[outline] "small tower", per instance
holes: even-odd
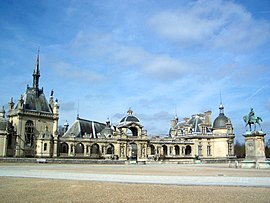
[[[5,118],[5,110],[3,105],[2,108],[0,112],[0,118]]]
[[[66,122],[64,124],[64,133],[66,133],[69,127],[69,124],[66,119]]]

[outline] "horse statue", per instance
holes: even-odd
[[[251,125],[254,125],[254,131],[256,131],[256,125],[257,123],[260,127],[262,132],[262,129],[260,123],[261,122],[263,121],[261,117],[259,117],[255,116],[255,113],[253,112],[253,108],[251,108],[251,112],[247,115],[244,116],[243,119],[245,121],[246,125],[245,127],[247,127],[248,124],[249,126],[250,132],[251,130]]]

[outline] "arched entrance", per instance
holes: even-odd
[[[93,144],[91,147],[90,152],[90,156],[96,158],[98,158],[100,154],[99,149],[99,145],[97,144]]]
[[[131,148],[131,155],[130,159],[133,160],[137,160],[137,144],[133,143],[130,144]]]
[[[84,145],[82,143],[78,143],[75,148],[75,154],[78,155],[83,155],[84,151]]]
[[[108,145],[106,150],[106,154],[110,154],[113,155],[114,153],[114,147],[111,143],[110,145]]]
[[[185,149],[185,155],[191,155],[191,146],[189,145],[187,145]]]
[[[61,143],[60,148],[60,156],[62,154],[66,154],[67,155],[68,154],[68,150],[69,148],[67,143]]]
[[[151,155],[155,155],[155,146],[154,145],[150,145],[151,153]]]
[[[164,157],[166,154],[167,156],[168,149],[166,145],[164,145],[162,146],[163,152]]]
[[[135,127],[131,127],[127,129],[127,136],[138,136],[138,129]]]

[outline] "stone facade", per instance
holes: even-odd
[[[78,117],[70,127],[66,122],[64,126],[64,133],[60,134],[58,131],[59,108],[58,101],[53,99],[53,90],[48,103],[42,89],[39,88],[39,79],[40,75],[39,64],[39,55],[33,75],[33,83],[32,87],[27,86],[26,92],[20,98],[17,104],[14,104],[13,99],[9,102],[7,119],[3,108],[0,119],[0,156],[27,157],[66,157],[94,159],[117,160],[127,160],[135,162],[150,162],[154,161],[175,162],[192,162],[195,160],[227,160],[234,157],[234,147],[233,149],[234,137],[233,128],[231,122],[224,114],[224,108],[222,104],[219,106],[220,114],[214,121],[212,126],[211,111],[193,115],[191,118],[184,118],[183,122],[176,117],[172,119],[170,130],[167,137],[157,136],[153,137],[149,136],[138,118],[134,116],[133,111],[129,109],[126,116],[122,118],[118,124],[112,126],[109,120],[104,123],[86,120]]]

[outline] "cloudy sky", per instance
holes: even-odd
[[[242,118],[253,107],[257,116],[263,117],[262,127],[265,132],[270,133],[270,21],[270,0],[253,0],[229,1],[215,0],[209,1],[147,0],[84,0],[38,0],[1,0],[0,15],[0,57],[1,91],[0,104],[7,108],[7,103],[12,96],[16,101],[25,90],[27,84],[32,85],[32,73],[35,66],[37,51],[40,46],[40,62],[41,74],[40,83],[49,99],[51,89],[55,92],[54,96],[60,100],[60,125],[67,120],[71,125],[76,118],[77,111],[82,118],[104,122],[108,116],[113,123],[118,123],[130,106],[151,135],[166,134],[170,127],[170,121],[176,113],[179,118],[189,117],[193,114],[211,110],[213,119],[219,115],[220,93],[221,93],[226,115],[231,119],[234,126],[237,139],[242,140],[242,134],[246,128]]]

